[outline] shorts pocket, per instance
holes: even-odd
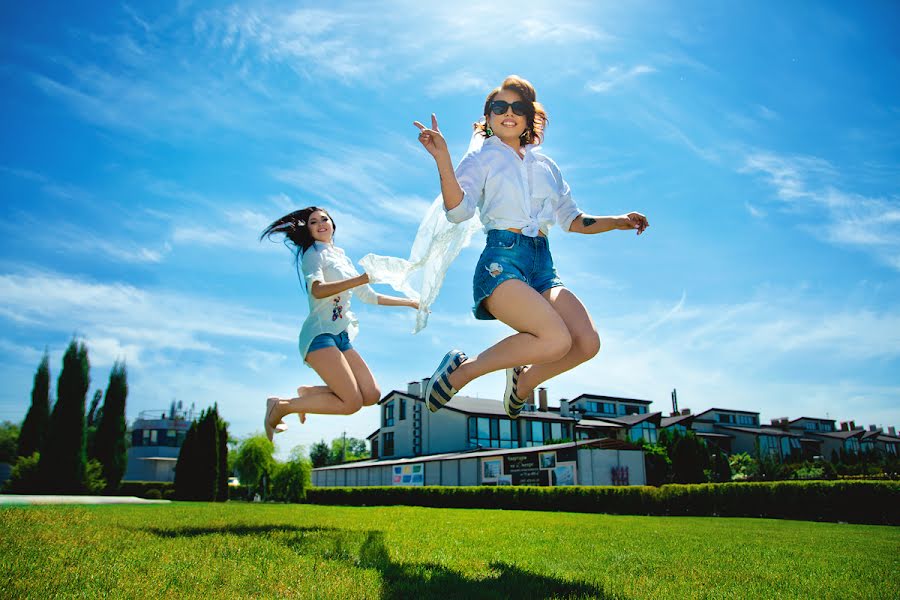
[[[491,230],[488,235],[486,242],[486,249],[506,250],[510,250],[516,247],[518,243],[519,234],[510,231],[500,230]]]

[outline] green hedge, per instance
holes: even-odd
[[[900,483],[875,481],[784,481],[775,482],[733,483],[650,486],[560,487],[498,486],[468,487],[311,487],[307,495],[306,503],[336,505],[408,505],[451,508],[495,508],[521,510],[540,510],[641,515],[760,517],[878,524],[900,525]]]
[[[144,481],[121,481],[119,489],[113,494],[120,496],[134,496],[151,499],[174,499],[174,484],[170,482]]]

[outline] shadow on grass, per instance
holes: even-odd
[[[218,527],[192,527],[172,529],[148,528],[143,530],[162,538],[177,538],[215,535],[260,536],[281,544],[301,555],[341,561],[350,566],[378,570],[384,584],[382,598],[462,598],[469,600],[476,598],[622,598],[610,595],[597,585],[534,573],[505,562],[493,562],[482,576],[468,576],[438,563],[404,563],[392,561],[382,531],[357,531],[328,527],[300,527],[285,525],[229,525]]]

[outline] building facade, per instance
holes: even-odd
[[[131,446],[128,450],[128,460],[123,480],[132,481],[174,482],[174,472],[181,446],[193,420],[192,411],[183,411],[180,404],[173,404],[169,411],[155,410],[141,412],[132,425],[130,433]]]

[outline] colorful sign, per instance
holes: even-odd
[[[398,465],[393,465],[393,476],[392,481],[393,485],[404,486],[424,486],[424,465],[420,463],[416,464]]]

